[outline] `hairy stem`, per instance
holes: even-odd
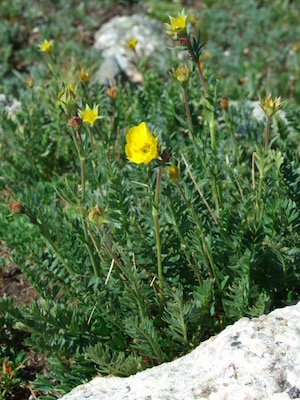
[[[159,199],[159,194],[161,183],[161,177],[162,173],[161,166],[159,166],[157,172],[156,188],[155,193],[154,202],[152,210],[154,224],[156,241],[157,255],[158,279],[159,281],[160,294],[162,300],[163,294],[163,274],[161,256],[161,241],[159,229],[159,217],[158,213]]]

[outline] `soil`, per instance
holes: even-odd
[[[0,264],[0,297],[2,298],[11,297],[16,305],[21,303],[28,304],[32,301],[37,300],[39,296],[28,281],[14,263],[9,253],[9,250],[2,244],[0,244],[0,259],[5,259],[9,261],[4,264],[9,265],[4,267]],[[42,374],[45,369],[45,359],[43,355],[37,354],[23,346],[21,342],[26,336],[21,334],[20,338],[20,343],[15,344],[16,340],[12,340],[14,343],[14,350],[17,352],[23,350],[26,352],[25,358],[28,360],[24,366],[18,366],[20,369],[19,375],[22,379],[22,386],[16,388],[11,396],[7,396],[6,400],[33,400],[36,398],[37,392],[33,390],[29,382],[35,379],[36,373]],[[12,339],[10,332],[5,331],[5,328],[2,327],[3,337],[0,336],[0,349],[4,344],[4,343]],[[0,379],[2,373],[10,374],[9,367],[6,367],[4,360],[1,360],[0,373]]]

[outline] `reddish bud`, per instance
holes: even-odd
[[[106,93],[108,97],[109,97],[112,102],[115,102],[116,98],[117,98],[118,92],[117,88],[114,86],[107,88]]]
[[[71,117],[69,121],[72,127],[75,128],[79,128],[82,124],[82,119],[78,116],[73,116],[75,117]]]
[[[221,108],[225,110],[226,112],[228,109],[228,104],[229,104],[227,99],[223,98],[220,100],[220,104]]]
[[[11,201],[9,205],[9,209],[11,213],[12,214],[16,214],[25,213],[25,207],[19,202],[14,200],[12,201]]]
[[[161,160],[165,163],[168,163],[170,160],[171,156],[167,151],[163,151],[163,152],[160,156]]]
[[[187,46],[188,44],[188,38],[186,37],[183,37],[179,38],[180,45],[183,46]]]

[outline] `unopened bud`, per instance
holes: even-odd
[[[70,123],[73,128],[79,128],[82,124],[82,119],[78,116],[73,116],[75,117],[71,117],[69,120]]]
[[[106,94],[110,99],[113,102],[115,102],[116,98],[117,98],[118,92],[117,88],[114,86],[107,88],[106,93]]]
[[[223,97],[220,101],[220,104],[221,108],[225,110],[226,111],[228,110],[228,106],[229,104],[228,100],[224,98]]]
[[[89,211],[88,216],[89,221],[94,224],[99,226],[103,224],[104,220],[104,212],[98,205],[94,207]]]
[[[177,183],[180,177],[180,169],[178,167],[174,166],[170,166],[167,171],[167,176],[171,182],[176,183]]]
[[[79,80],[80,79],[83,83],[87,83],[89,79],[89,75],[86,71],[82,70],[78,73]]]
[[[70,84],[66,87],[64,86],[62,90],[58,93],[58,97],[57,104],[62,107],[65,113],[66,113],[68,117],[72,112],[76,104],[76,95],[75,90],[72,84]]]
[[[13,214],[24,214],[25,212],[25,207],[19,202],[14,200],[12,201],[11,201],[9,205],[9,209],[12,215]]]
[[[189,41],[188,42],[188,38],[186,37],[181,37],[180,39],[179,37],[179,42],[181,46],[187,46]]]
[[[30,89],[31,88],[34,86],[34,79],[30,76],[28,76],[25,80],[24,82],[26,86],[27,85]]]
[[[160,156],[161,160],[165,163],[168,163],[169,162],[171,157],[170,153],[165,150],[164,150]]]
[[[185,65],[180,65],[177,69],[172,71],[170,74],[182,87],[186,87],[188,83],[190,74],[189,71],[188,67]]]

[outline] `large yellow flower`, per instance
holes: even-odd
[[[99,105],[94,105],[92,110],[86,103],[86,108],[83,110],[79,110],[79,112],[78,114],[83,121],[84,123],[88,123],[91,126],[93,126],[96,120],[101,118],[102,117],[98,116],[98,109]]]
[[[128,159],[133,162],[137,164],[142,164],[140,163],[148,164],[154,159],[158,157],[158,150],[157,139],[153,137],[144,121],[140,125],[130,128],[126,136],[126,141],[125,152]]]

